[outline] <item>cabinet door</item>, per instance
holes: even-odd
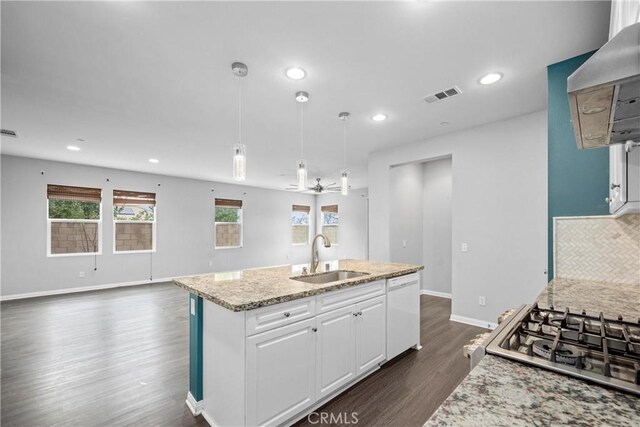
[[[374,367],[385,359],[386,343],[386,296],[381,296],[356,304],[356,371],[357,375],[364,373]]]
[[[302,321],[247,338],[247,425],[278,425],[315,402],[315,318]]]
[[[627,183],[626,177],[627,173],[626,166],[626,156],[624,144],[618,144],[609,147],[610,179],[609,186],[609,210],[612,214],[619,210],[627,201],[627,193],[626,189]]]
[[[327,313],[317,317],[316,363],[316,398],[319,399],[324,397],[353,379],[356,373],[355,364],[355,305],[354,304]]]

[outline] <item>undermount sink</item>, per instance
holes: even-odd
[[[334,282],[349,279],[355,278],[367,275],[370,273],[357,272],[355,271],[340,270],[323,273],[305,276],[301,276],[291,277],[291,279],[303,282],[315,284],[321,284]]]

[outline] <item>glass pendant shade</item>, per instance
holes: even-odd
[[[245,181],[246,177],[246,146],[240,143],[234,144],[233,170],[233,179],[236,181]]]
[[[297,173],[297,186],[298,190],[302,191],[307,190],[307,173],[306,162],[303,158],[297,161],[298,166]]]
[[[341,194],[346,196],[349,192],[348,173],[345,169],[341,175]]]

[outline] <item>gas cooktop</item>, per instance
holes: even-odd
[[[640,319],[634,319],[632,323],[620,316],[616,319],[605,318],[601,312],[599,316],[589,316],[584,313],[572,313],[568,308],[563,311],[552,308],[544,309],[535,304],[520,307],[507,322],[503,323],[495,332],[491,340],[484,350],[488,353],[498,355],[543,368],[580,378],[628,392],[640,395]]]

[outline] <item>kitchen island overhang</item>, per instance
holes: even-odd
[[[411,344],[406,347],[419,349],[419,294],[421,265],[373,262],[361,260],[341,260],[323,264],[317,275],[336,270],[364,273],[356,277],[325,283],[308,283],[292,279],[301,275],[301,266],[284,266],[179,278],[174,279],[175,284],[189,291],[190,345],[190,380],[187,404],[194,414],[201,413],[211,425],[278,425],[298,419],[373,372],[387,359],[387,280],[400,277],[413,279],[407,288],[413,290],[416,317],[410,319]]]

